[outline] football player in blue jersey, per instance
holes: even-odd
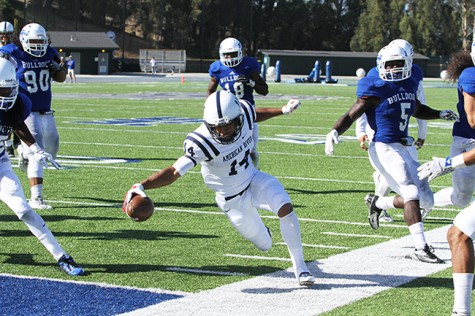
[[[217,91],[208,97],[204,106],[204,122],[193,132],[188,134],[184,142],[184,155],[176,160],[174,164],[152,175],[140,183],[133,185],[126,195],[123,206],[124,212],[134,193],[145,196],[144,190],[160,188],[171,184],[200,163],[202,176],[206,185],[215,192],[215,201],[236,230],[245,238],[250,241],[261,251],[268,251],[272,245],[270,230],[265,226],[259,215],[257,208],[269,210],[280,218],[280,228],[282,237],[287,245],[292,260],[295,276],[300,285],[309,286],[314,284],[315,278],[309,271],[304,260],[299,223],[290,198],[281,184],[275,177],[257,170],[250,161],[250,155],[254,140],[252,133],[254,122],[260,122],[279,115],[292,112],[300,106],[300,102],[294,98],[281,108],[254,108],[248,101],[240,100],[229,91]]]
[[[260,64],[255,58],[243,56],[243,51],[241,43],[235,38],[229,37],[222,41],[219,48],[219,55],[220,59],[212,63],[209,68],[210,82],[208,86],[208,96],[217,90],[218,84],[224,90],[230,91],[240,99],[247,100],[255,107],[253,91],[264,96],[268,94],[268,86],[264,79],[260,76]],[[251,158],[255,166],[259,168],[259,158],[257,150],[258,132],[258,127],[256,123],[254,130],[255,146],[252,151]]]
[[[59,169],[59,166],[52,156],[43,150],[35,140],[24,121],[30,113],[31,107],[31,100],[25,95],[18,92],[19,85],[16,75],[15,67],[11,62],[4,58],[0,58],[0,199],[12,210],[13,210],[19,219],[24,222],[33,235],[37,238],[58,262],[59,266],[62,270],[70,275],[77,276],[85,274],[84,270],[63,250],[39,214],[36,213],[28,203],[26,199],[19,179],[13,170],[3,142],[14,131],[19,136],[25,146],[29,148],[32,153],[30,160],[42,165],[50,163],[55,167]]]
[[[451,251],[454,289],[453,315],[471,315],[471,307],[475,260],[474,259],[475,217],[475,203],[472,199],[475,188],[475,64],[475,41],[470,53],[462,51],[454,54],[448,66],[447,72],[449,81],[458,81],[457,87],[458,99],[457,108],[461,119],[453,125],[453,141],[450,152],[450,156],[446,158],[435,158],[419,167],[419,177],[430,181],[436,177],[447,173],[452,172],[452,187],[444,189],[434,194],[435,205],[454,205],[462,208],[472,201],[470,205],[463,209],[455,218],[452,226],[449,230],[447,236]]]
[[[355,133],[361,148],[366,151],[367,149],[367,142],[369,142],[373,139],[374,132],[367,123],[366,115],[364,113],[355,121]],[[414,159],[418,160],[418,154],[417,149],[421,149],[424,144],[426,139],[428,128],[427,120],[416,119],[418,126],[418,137],[411,149]],[[389,194],[391,190],[388,183],[378,171],[374,171],[373,178],[375,185],[375,194],[381,196],[385,196]],[[414,55],[412,45],[407,41],[403,39],[396,39],[391,42],[391,44],[396,44],[405,50],[407,54],[413,57]],[[422,79],[420,80],[417,92],[417,98],[422,104],[427,105]],[[394,221],[386,210],[382,210],[378,221],[390,222]],[[422,78],[423,71],[418,65],[412,64],[411,73],[420,73]],[[378,66],[371,68],[367,75],[379,77]],[[431,210],[426,210],[422,209],[422,218],[424,219]]]
[[[452,59],[447,69],[448,79],[454,82],[458,81],[458,99],[457,108],[460,120],[453,125],[452,135],[453,137],[450,154],[454,156],[470,150],[475,147],[475,104],[471,95],[475,93],[475,68],[469,53],[465,52],[460,52],[453,55]],[[434,194],[434,205],[442,207],[445,206],[455,206],[461,208],[465,207],[472,201],[475,190],[475,165],[455,171],[452,175],[452,186],[441,190]],[[471,56],[475,59],[475,42],[472,46]]]
[[[418,161],[414,159],[410,151],[415,139],[408,136],[409,120],[411,116],[422,119],[434,119],[457,120],[457,115],[451,110],[438,111],[423,104],[417,99],[417,91],[419,84],[422,79],[420,73],[412,73],[412,56],[399,46],[393,43],[386,46],[378,56],[377,61],[379,76],[367,76],[359,80],[356,93],[357,99],[348,112],[341,116],[326,137],[325,151],[327,155],[334,155],[333,145],[338,142],[338,136],[344,133],[358,117],[365,113],[370,126],[374,131],[373,139],[368,148],[370,162],[377,171],[384,176],[392,190],[399,195],[391,197],[381,197],[369,193],[365,198],[369,213],[368,219],[372,228],[376,230],[379,226],[379,216],[383,209],[396,208],[404,209],[404,218],[407,224],[416,250],[407,257],[415,260],[431,263],[443,263],[444,261],[437,257],[426,242],[420,208],[431,209],[433,205],[433,195],[427,180],[420,181],[417,175]]]
[[[59,137],[51,104],[52,95],[51,90],[52,80],[59,82],[65,82],[67,72],[61,61],[58,51],[49,45],[49,39],[44,28],[35,22],[24,26],[19,35],[19,43],[11,44],[1,47],[0,51],[10,55],[17,63],[17,77],[20,83],[20,91],[28,96],[32,102],[32,108],[30,116],[26,119],[26,123],[39,145],[56,158],[59,148]],[[22,170],[27,170],[30,185],[31,195],[29,202],[33,208],[49,210],[53,208],[43,201],[43,181],[44,173],[43,166],[34,161],[29,162],[29,158],[32,154],[27,145],[23,144],[18,147],[19,157],[19,165]]]

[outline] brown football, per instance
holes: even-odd
[[[131,219],[135,221],[145,221],[149,219],[153,215],[154,209],[154,204],[152,200],[148,197],[142,197],[141,195],[135,194],[132,199],[127,205],[126,212]]]

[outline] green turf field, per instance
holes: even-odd
[[[58,171],[51,169],[45,171],[44,197],[54,207],[54,211],[39,211],[61,244],[90,274],[81,280],[127,286],[193,292],[204,290],[290,267],[289,261],[258,260],[228,255],[288,258],[288,253],[280,235],[278,220],[269,212],[262,212],[266,224],[273,232],[274,246],[268,253],[262,253],[238,235],[215,205],[213,193],[204,186],[198,167],[169,187],[147,192],[155,203],[156,211],[150,220],[140,223],[129,220],[120,208],[124,195],[132,184],[173,163],[182,153],[182,143],[187,133],[197,127],[199,123],[177,124],[125,125],[123,120],[137,118],[201,119],[207,82],[166,82],[157,78],[156,82],[53,84],[53,106],[61,139],[59,160],[65,169]],[[304,84],[270,83],[270,95],[256,100],[257,107],[282,107],[290,97],[301,97],[302,107],[291,115],[278,117],[261,123],[259,147],[262,170],[278,177],[291,196],[301,223],[303,244],[337,246],[344,248],[305,247],[305,260],[312,261],[384,241],[376,238],[358,238],[324,234],[322,232],[368,235],[381,233],[396,238],[408,235],[408,230],[387,225],[376,232],[367,225],[343,225],[333,221],[367,223],[367,209],[363,200],[365,195],[373,191],[372,170],[366,153],[359,148],[352,128],[340,138],[333,157],[324,156],[324,139],[334,123],[355,101],[355,81],[348,80],[351,86]],[[447,315],[452,308],[452,290],[451,269],[441,272],[328,313],[334,315]],[[58,270],[51,257],[9,209],[3,203],[0,207],[0,273],[63,279],[70,278]],[[448,156],[451,140],[451,124],[435,120],[429,124],[427,143],[419,152],[420,161],[427,161],[433,156]],[[426,94],[429,105],[437,109],[456,109],[456,91],[454,86],[426,80]],[[449,224],[457,212],[451,209],[434,209],[425,223],[426,231]],[[432,181],[434,191],[451,184],[450,175]],[[198,274],[176,272],[176,268],[224,272],[229,274]],[[390,210],[396,225],[405,225],[401,210]],[[15,168],[29,198],[26,174]],[[411,135],[417,136],[415,120],[411,119]],[[317,222],[304,219],[328,220],[328,222]]]

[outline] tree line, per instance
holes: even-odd
[[[447,56],[456,51],[470,48],[473,36],[475,4],[469,0],[283,0],[64,0],[0,0],[1,20],[19,21],[21,25],[34,21],[43,25],[49,31],[83,31],[86,24],[109,28],[119,34],[126,33],[146,40],[150,48],[167,49],[186,49],[187,56],[195,58],[216,58],[220,41],[229,36],[238,37],[249,55],[254,55],[258,49],[314,50],[335,51],[376,51],[395,38],[404,38],[412,44],[416,52],[429,56]],[[67,25],[59,25],[57,16],[70,21]]]

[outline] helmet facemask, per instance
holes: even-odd
[[[242,46],[238,40],[234,38],[227,38],[221,42],[219,49],[220,62],[225,66],[230,67],[234,67],[238,65],[243,59]]]
[[[40,24],[32,23],[25,26],[20,33],[20,42],[24,51],[35,57],[41,57],[45,55],[48,47],[49,41],[45,30]]]
[[[16,77],[16,73],[14,65],[9,61],[3,58],[0,58],[0,110],[6,111],[13,107],[18,95],[19,83]]]
[[[411,76],[412,63],[412,58],[404,49],[400,47],[395,44],[390,44],[385,47],[379,52],[377,60],[377,65],[379,73],[380,78],[386,81],[401,81],[406,79]],[[399,61],[403,64],[399,67],[394,67],[386,68],[388,65],[388,63],[393,63]]]

